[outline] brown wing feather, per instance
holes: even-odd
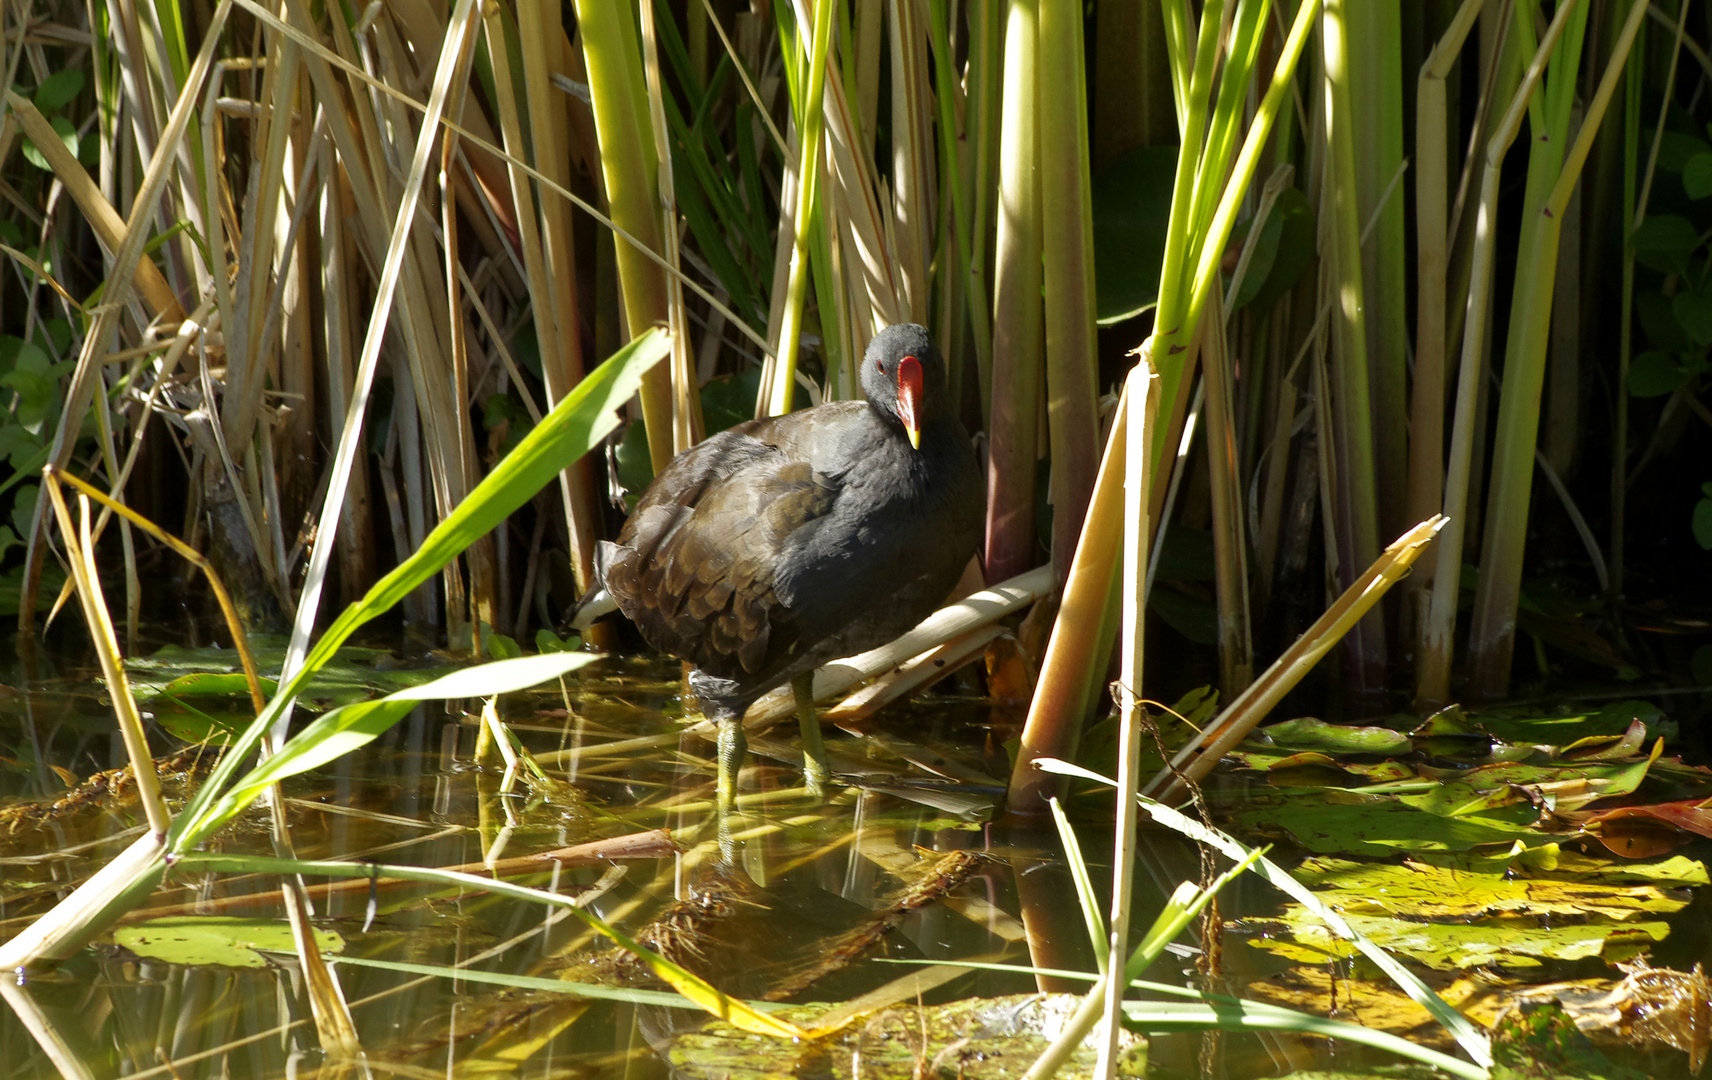
[[[606,588],[653,646],[687,659],[707,673],[730,679],[757,672],[794,646],[796,639],[790,612],[781,605],[775,591],[774,570],[791,533],[830,512],[838,490],[804,462],[789,462],[774,448],[741,432],[730,432],[677,460],[652,488],[606,556]]]

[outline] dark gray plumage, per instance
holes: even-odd
[[[731,428],[680,454],[651,484],[615,543],[601,543],[598,560],[606,591],[652,646],[693,663],[690,684],[710,718],[737,718],[758,696],[826,662],[886,643],[909,629],[947,597],[981,538],[984,486],[969,440],[947,396],[945,364],[923,327],[907,324],[886,328],[870,343],[860,371],[867,402],[840,402]],[[905,422],[913,400],[920,446],[913,446]]]

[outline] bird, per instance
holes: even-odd
[[[686,680],[706,716],[718,723],[717,807],[723,824],[734,804],[736,777],[746,749],[741,716],[758,696],[792,682],[805,739],[805,774],[816,792],[827,776],[810,689],[814,669],[832,660],[878,647],[906,632],[948,598],[977,548],[983,529],[986,485],[949,393],[946,363],[924,327],[897,323],[878,332],[866,349],[859,377],[866,400],[834,402],[772,418],[743,422],[678,454],[647,488],[615,541],[602,541],[596,551],[597,585],[578,607],[576,627],[612,604],[635,624],[647,644],[693,665]]]

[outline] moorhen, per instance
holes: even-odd
[[[718,800],[722,821],[731,808],[745,746],[741,717],[753,700],[790,680],[797,692],[811,789],[825,778],[825,763],[808,688],[815,667],[882,645],[907,631],[945,600],[977,547],[985,508],[982,478],[966,433],[948,399],[946,365],[923,326],[904,324],[886,328],[871,341],[861,366],[861,381],[867,400],[830,403],[779,417],[742,423],[679,454],[646,490],[615,542],[601,542],[595,562],[605,591],[650,645],[693,664],[688,683],[708,716],[719,722]],[[600,598],[591,595],[578,610],[582,625]]]

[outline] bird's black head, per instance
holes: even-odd
[[[897,324],[885,328],[870,341],[862,364],[861,379],[868,402],[901,422],[913,445],[919,446],[922,426],[947,408],[947,380],[945,363],[925,328],[916,324]]]

